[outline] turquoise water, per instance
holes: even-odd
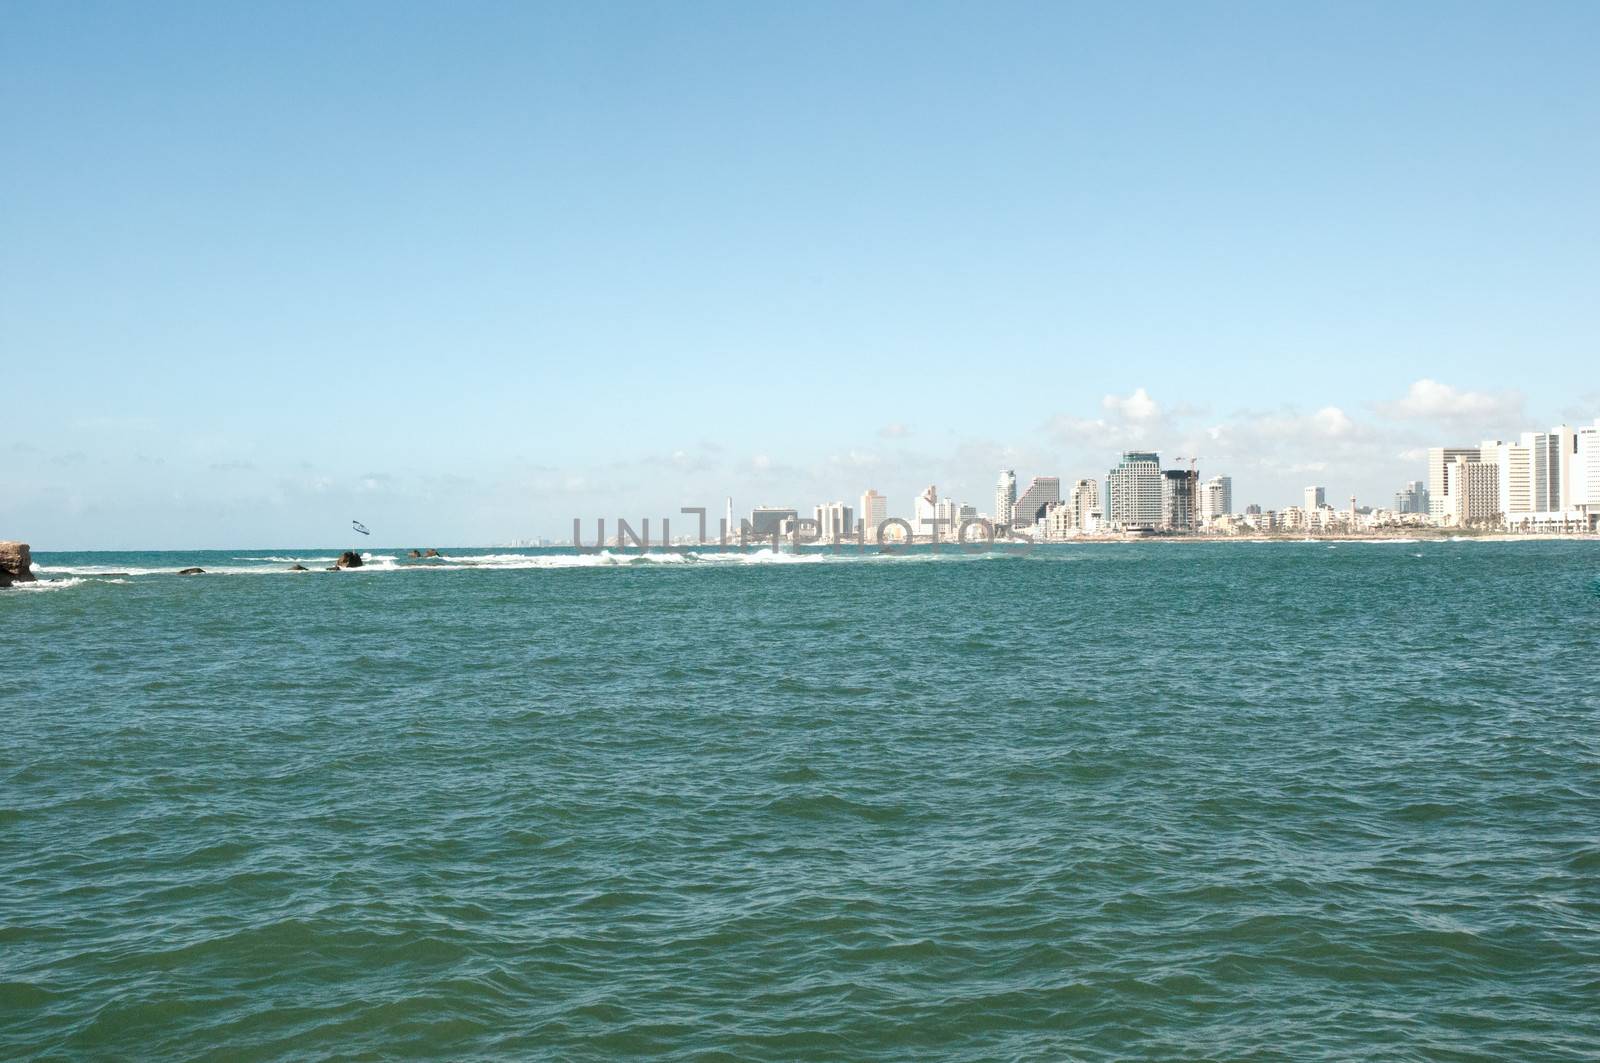
[[[1600,543],[1094,544],[1009,557],[723,558],[622,565],[557,553],[472,551],[476,564],[286,574],[287,557],[325,565],[337,551],[35,556],[48,587],[0,596],[0,1059],[617,1058],[796,1060],[1314,1059],[1592,1060],[1600,1056]]]

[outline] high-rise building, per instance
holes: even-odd
[[[1592,493],[1589,484],[1588,456],[1595,446],[1595,438],[1600,432],[1600,420],[1593,426],[1584,426],[1571,430],[1570,439],[1562,438],[1564,472],[1562,490],[1563,508],[1571,511],[1592,510],[1600,505],[1600,496]]]
[[[1162,474],[1162,507],[1161,524],[1165,529],[1175,531],[1191,531],[1195,526],[1196,518],[1195,475],[1188,470],[1180,469],[1167,469]]]
[[[1092,533],[1099,530],[1099,525],[1102,519],[1099,494],[1099,486],[1095,480],[1085,478],[1077,481],[1070,496],[1070,506],[1073,523],[1077,530],[1084,533]]]
[[[1162,520],[1162,480],[1158,454],[1151,452],[1124,452],[1118,464],[1108,473],[1106,496],[1106,519],[1114,527],[1125,529],[1152,529],[1160,525]]]
[[[1317,513],[1326,503],[1326,488],[1321,486],[1307,486],[1304,491],[1304,499],[1303,510],[1308,514]]]
[[[1422,481],[1410,481],[1394,496],[1393,511],[1402,514],[1428,514],[1428,490]]]
[[[1454,503],[1451,491],[1451,477],[1455,462],[1462,458],[1472,461],[1481,460],[1480,449],[1472,447],[1433,447],[1428,450],[1428,494],[1429,514],[1434,523],[1443,525],[1454,512]]]
[[[840,501],[820,505],[815,508],[815,517],[818,540],[826,542],[838,542],[847,538],[853,538],[855,533],[854,514],[851,507]]]
[[[994,523],[998,526],[1008,526],[1012,518],[1012,511],[1017,498],[1017,491],[1015,470],[1005,469],[1000,472],[996,488]]]
[[[1204,522],[1209,522],[1233,512],[1231,476],[1218,475],[1207,480],[1201,486],[1199,502],[1200,519]]]
[[[1572,486],[1572,506],[1592,516],[1600,513],[1600,418],[1593,425],[1578,429],[1575,434],[1575,447],[1574,472],[1570,481]]]
[[[880,494],[874,489],[869,488],[860,498],[860,512],[864,527],[863,533],[868,541],[876,541],[879,528],[888,516],[887,507],[888,501],[886,496]]]
[[[1452,522],[1463,527],[1498,524],[1500,520],[1499,471],[1496,462],[1472,461],[1462,456],[1455,461]]]
[[[938,529],[937,521],[938,515],[938,498],[936,485],[929,485],[913,502],[911,525],[915,534],[921,536],[932,536]]]
[[[1045,516],[1050,507],[1060,502],[1060,481],[1058,477],[1034,477],[1027,488],[1016,501],[1012,509],[1010,524],[1015,529],[1024,530],[1035,524]]]
[[[1491,440],[1480,443],[1478,461],[1495,463],[1498,470],[1497,494],[1501,513],[1510,524],[1525,519],[1533,512],[1532,475],[1532,448],[1528,445]],[[1454,514],[1456,507],[1453,502],[1449,511]]]
[[[954,540],[959,530],[960,517],[963,510],[972,508],[962,506],[953,499],[947,497],[938,500],[935,507],[937,534],[939,539],[946,541]]]
[[[963,507],[952,498],[939,499],[936,486],[930,485],[914,501],[912,525],[915,534],[945,541],[952,540],[957,533]]]
[[[1532,503],[1534,511],[1540,513],[1550,513],[1561,509],[1561,430],[1557,429],[1550,432],[1524,433],[1522,442],[1531,448],[1532,490]]]

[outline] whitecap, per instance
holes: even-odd
[[[68,577],[63,579],[49,579],[32,582],[12,584],[11,590],[39,592],[65,589],[81,585],[86,581],[81,577]]]

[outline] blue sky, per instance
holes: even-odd
[[[353,516],[393,544],[478,543],[570,532],[572,516],[656,515],[694,504],[815,503],[879,488],[902,510],[927,482],[988,509],[996,471],[1100,477],[1123,445],[1199,457],[1202,473],[1232,473],[1237,503],[1291,504],[1307,482],[1376,502],[1422,471],[1418,448],[1600,417],[1600,70],[1600,4],[824,5],[12,4],[0,36],[0,347],[8,387],[0,418],[0,534],[47,548],[340,543]]]

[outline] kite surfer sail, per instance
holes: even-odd
[[[370,535],[370,532],[367,527],[357,520],[353,520],[351,522],[353,530],[363,535]]]

